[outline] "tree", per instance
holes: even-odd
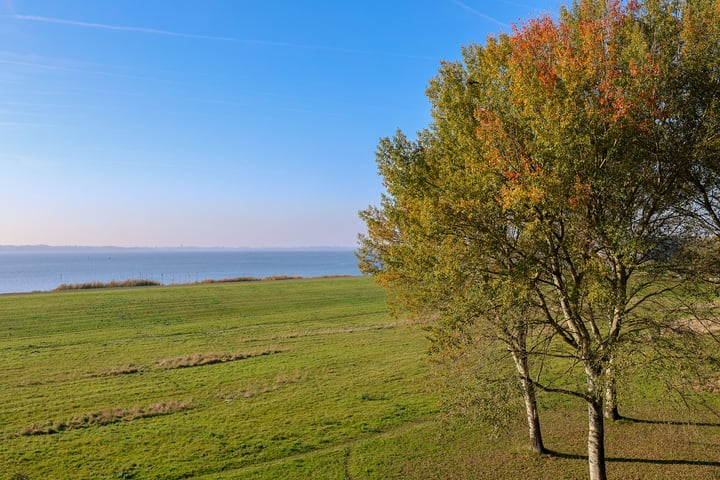
[[[367,221],[370,238],[365,239],[359,253],[362,271],[375,274],[378,280],[395,292],[398,304],[419,314],[441,315],[433,331],[435,351],[441,349],[443,345],[467,342],[470,337],[468,327],[484,319],[485,336],[499,340],[506,346],[513,359],[523,390],[531,449],[538,454],[544,452],[534,384],[530,379],[528,338],[532,315],[538,311],[527,299],[531,292],[527,285],[523,286],[522,258],[506,259],[496,253],[496,247],[507,250],[502,224],[492,225],[498,235],[495,241],[476,242],[472,245],[465,244],[463,235],[453,234],[475,228],[463,218],[457,218],[452,203],[472,195],[460,185],[460,190],[452,190],[456,185],[441,183],[450,178],[444,170],[438,170],[438,145],[428,131],[415,144],[399,133],[393,140],[382,139],[378,151],[378,163],[391,197],[383,197],[383,209],[370,208],[360,215]],[[479,268],[474,256],[493,257],[493,264],[486,267],[502,270],[505,274],[489,276]],[[463,148],[457,140],[447,144],[458,153]]]
[[[713,212],[701,194],[710,191],[710,203],[718,201],[717,102],[719,92],[701,81],[708,75],[718,80],[717,2],[673,0],[630,1],[580,0],[561,10],[558,22],[545,15],[514,28],[512,34],[488,38],[485,45],[470,45],[463,50],[463,63],[444,63],[428,90],[434,121],[412,143],[399,132],[393,140],[381,139],[377,158],[387,191],[379,207],[362,211],[369,235],[361,239],[361,267],[394,293],[398,307],[438,315],[434,341],[461,340],[464,325],[481,324],[509,347],[523,383],[533,449],[543,451],[541,437],[533,437],[534,389],[582,397],[588,404],[588,453],[590,478],[606,479],[604,456],[604,414],[617,415],[615,400],[615,359],[622,346],[659,322],[639,306],[677,286],[683,279],[668,276],[657,254],[668,237],[683,235],[692,217],[711,223]],[[531,372],[531,359],[539,354],[573,359],[586,377],[583,389],[549,387],[539,371]]]

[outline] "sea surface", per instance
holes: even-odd
[[[311,277],[329,275],[360,275],[352,249],[263,250],[204,249],[155,249],[19,247],[0,247],[0,293],[43,291],[51,290],[62,284],[119,281],[131,279],[149,279],[165,284],[198,282],[207,279],[220,279],[238,277],[252,277],[261,278],[280,275]]]

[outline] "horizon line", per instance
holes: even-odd
[[[41,248],[52,249],[130,249],[165,250],[191,249],[195,250],[199,249],[212,250],[287,250],[328,249],[353,249],[357,248],[356,246],[342,245],[316,245],[294,246],[209,246],[187,245],[163,246],[129,246],[107,245],[60,245],[38,244],[12,244],[4,245],[0,244],[0,249],[37,249]]]

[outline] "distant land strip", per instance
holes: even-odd
[[[91,282],[68,284],[64,283],[51,290],[37,290],[29,292],[12,292],[0,293],[0,296],[9,296],[39,294],[52,293],[65,291],[99,289],[131,288],[142,287],[166,287],[198,285],[220,283],[230,283],[291,280],[307,280],[341,278],[354,278],[359,276],[355,275],[341,274],[336,275],[326,275],[307,277],[301,276],[279,275],[269,276],[261,278],[245,276],[220,279],[206,279],[194,282],[178,283],[165,284],[154,280],[144,279],[132,279],[121,281],[99,282]]]

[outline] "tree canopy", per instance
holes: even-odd
[[[514,27],[512,33],[489,37],[485,43],[465,46],[461,62],[444,62],[428,88],[433,122],[412,141],[400,132],[379,142],[376,160],[387,191],[379,205],[360,212],[369,229],[359,248],[360,267],[393,292],[396,307],[435,316],[434,344],[467,341],[463,326],[481,325],[512,352],[523,385],[573,395],[587,400],[589,413],[588,453],[591,479],[604,479],[603,406],[613,408],[613,362],[620,345],[660,322],[640,306],[676,285],[682,279],[668,275],[668,239],[720,233],[720,136],[718,121],[720,94],[720,3],[710,0],[658,0],[636,1],[580,0],[561,10],[558,20],[544,15]],[[553,388],[520,364],[538,353],[574,358],[587,379],[581,390]]]

